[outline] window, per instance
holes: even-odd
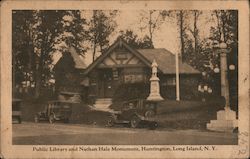
[[[117,69],[115,68],[112,69],[113,73],[113,78],[114,80],[118,80],[119,78],[119,74]]]

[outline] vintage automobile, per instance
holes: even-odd
[[[20,124],[22,122],[21,115],[22,114],[21,111],[21,106],[22,100],[20,99],[13,99],[12,102],[12,122],[16,121],[15,120]]]
[[[131,125],[129,126],[133,128],[142,127],[150,127],[148,128],[153,129],[157,128],[158,124],[157,123],[154,119],[155,114],[156,116],[157,106],[157,102],[152,101],[148,101],[144,99],[134,99],[136,100],[131,100],[123,103],[122,106],[121,111],[113,111],[110,116],[107,122],[107,126],[112,126],[115,124],[122,124],[126,123]]]
[[[44,111],[39,112],[35,115],[34,119],[36,123],[40,122],[41,121],[49,121],[50,123],[54,123],[56,121],[65,121],[63,122],[68,123],[72,112],[72,103],[67,101],[53,100],[55,101],[49,101],[46,105]]]

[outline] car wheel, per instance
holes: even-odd
[[[39,117],[36,115],[34,118],[35,123],[38,123],[39,121]]]
[[[54,117],[52,113],[49,117],[49,121],[51,124],[54,123]]]
[[[114,126],[114,122],[115,122],[113,117],[111,116],[110,116],[107,121],[107,126],[110,127]]]
[[[153,110],[149,110],[145,112],[145,117],[150,118],[150,117],[154,117],[155,116],[155,112]]]
[[[130,119],[130,124],[132,128],[137,128],[139,124],[140,120],[141,119],[137,116],[133,116],[131,120]]]
[[[154,130],[158,127],[158,123],[156,122],[152,122],[149,127],[150,130]]]

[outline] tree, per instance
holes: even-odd
[[[42,87],[46,82],[51,74],[50,73],[50,67],[52,60],[52,52],[56,50],[55,45],[59,43],[60,41],[61,40],[57,38],[63,33],[63,18],[65,14],[65,12],[64,11],[52,10],[41,10],[36,12],[36,17],[38,20],[38,24],[36,28],[36,37],[35,42],[36,52],[35,50],[36,56],[36,61],[37,65],[36,65],[35,86],[35,96],[37,99],[40,95],[40,92]]]
[[[166,18],[166,17],[170,15],[171,11],[161,10],[160,11],[154,10],[151,10],[147,11],[142,11],[141,16],[140,22],[141,26],[140,28],[141,30],[142,31],[146,29],[148,29],[148,37],[150,41],[152,46],[153,46],[153,43],[155,31],[159,29],[160,27],[164,22]]]
[[[189,11],[185,11],[185,19],[189,19],[190,23],[186,25],[183,19],[184,14],[179,14],[180,33],[181,39],[181,45],[182,47],[184,43],[184,47],[180,48],[182,49],[183,58],[182,56],[183,61],[187,62],[195,68],[203,72],[207,70],[207,66],[210,58],[210,52],[211,50],[209,42],[207,39],[201,39],[199,32],[198,24],[200,19],[199,18],[202,13],[201,11],[196,10],[193,10]]]
[[[125,32],[123,31],[120,32],[121,35],[119,36],[124,40],[125,40],[127,44],[133,48],[138,49],[148,49],[155,48],[152,45],[152,44],[149,37],[147,36],[146,36],[143,38],[142,39],[138,38],[138,34],[137,36],[132,30],[126,30]]]
[[[65,12],[65,16],[63,18],[63,28],[65,33],[61,36],[63,36],[62,41],[64,41],[68,47],[72,46],[77,50],[75,51],[81,55],[84,55],[87,50],[86,46],[83,45],[84,43],[87,39],[87,35],[88,33],[86,28],[87,24],[86,19],[85,20],[82,16],[81,18],[81,11],[79,10],[70,10]]]
[[[230,47],[234,46],[238,44],[238,14],[237,10],[214,10],[212,14],[213,15],[215,16],[215,21],[217,21],[217,26],[211,28],[211,39],[219,43],[223,41],[227,43]]]
[[[230,50],[230,52],[228,56],[228,62],[235,65],[236,69],[238,68],[238,22],[238,12],[235,10],[214,10],[212,13],[213,18],[214,16],[214,21],[216,21],[216,25],[211,27],[210,31],[210,35],[209,40],[213,41],[213,45],[216,45],[222,42],[225,42],[228,46]]]
[[[86,28],[83,27],[86,25],[86,20],[81,17],[81,12],[77,10],[72,11],[56,10],[21,10],[19,11],[13,11],[13,42],[13,47],[12,51],[13,57],[13,77],[14,82],[20,85],[24,82],[32,82],[35,86],[35,98],[39,97],[40,93],[42,87],[47,87],[49,80],[53,74],[52,67],[53,54],[57,49],[63,53],[63,48],[59,45],[63,43],[66,44],[66,47],[72,46],[77,50],[79,54],[84,54],[87,48],[82,45],[83,41],[86,41]],[[65,18],[68,16],[70,19]]]
[[[101,54],[109,45],[109,37],[114,31],[117,24],[116,23],[114,20],[115,15],[116,17],[117,11],[107,11],[107,12],[99,10],[95,10],[94,9],[92,18],[89,23],[89,40],[91,43],[93,47],[93,60],[94,62],[97,50],[97,49],[99,46]]]
[[[188,46],[188,42],[186,42],[187,40],[185,39],[189,38],[187,36],[186,30],[187,32],[187,25],[185,21],[185,20],[187,17],[187,11],[181,10],[178,11],[172,12],[176,14],[177,20],[177,24],[179,32],[180,44],[181,50],[180,54],[181,58],[181,60],[183,60],[182,56],[184,56],[185,52],[185,48],[187,44]]]
[[[199,46],[200,48],[199,44],[200,46],[199,39],[199,30],[197,26],[198,20],[199,22],[199,17],[202,13],[202,12],[197,10],[193,10],[192,12],[193,16],[193,29],[189,29],[189,30],[191,33],[193,37],[194,41],[194,51],[196,55],[198,54],[200,50],[198,49],[200,49]]]
[[[34,78],[32,72],[33,74],[35,66],[34,45],[34,41],[35,33],[34,27],[33,27],[36,22],[36,20],[34,17],[34,11],[29,10],[25,11],[22,10],[18,11],[14,10],[12,13],[12,65],[13,83],[13,92],[15,92],[15,87],[17,86],[21,87],[23,83],[21,82],[30,80]],[[29,87],[27,81],[25,87]]]

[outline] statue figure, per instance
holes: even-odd
[[[155,60],[156,59],[154,59],[151,66],[152,68],[152,77],[157,77],[157,69],[158,65]]]

